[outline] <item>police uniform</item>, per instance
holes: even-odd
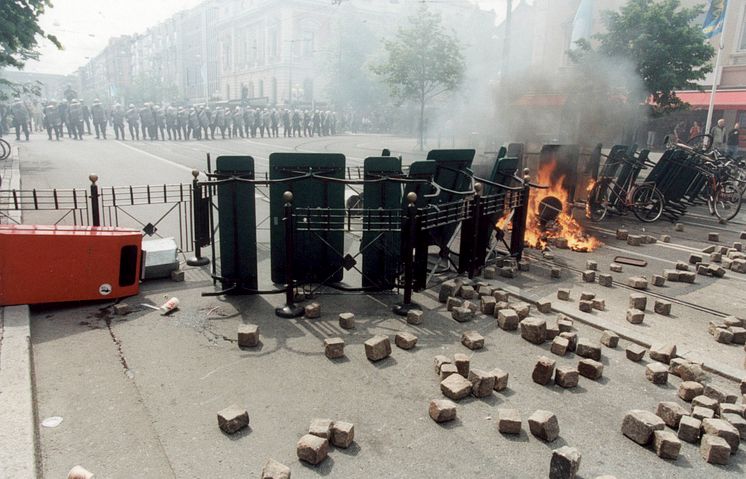
[[[116,103],[112,111],[112,125],[115,131],[115,139],[125,141],[125,131],[124,127],[125,117],[125,113],[122,107],[119,103]]]
[[[53,140],[52,135],[54,131],[55,138],[58,142],[61,136],[64,136],[62,129],[62,121],[57,103],[53,99],[44,107],[44,122],[48,135],[49,140]]]
[[[134,104],[130,104],[128,109],[126,113],[126,116],[130,134],[132,140],[139,140],[139,113]]]
[[[70,128],[72,128],[73,135],[74,139],[83,140],[84,126],[82,108],[78,100],[74,100],[70,103],[69,112],[69,116]]]
[[[15,129],[16,137],[16,141],[20,141],[20,132],[23,131],[27,142],[29,139],[29,129],[28,125],[29,119],[29,113],[27,108],[21,100],[17,99],[11,106],[11,111],[13,115],[13,125]]]
[[[165,140],[165,135],[166,123],[164,113],[159,105],[155,105],[153,111],[156,134],[160,133],[160,140],[163,141]]]
[[[165,115],[166,127],[167,132],[169,140],[177,140],[178,121],[177,112],[176,108],[171,105],[167,107]]]
[[[97,140],[103,137],[103,139],[106,139],[106,132],[107,120],[105,112],[103,107],[97,98],[93,103],[91,108],[90,115],[92,119]]]

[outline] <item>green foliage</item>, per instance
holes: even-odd
[[[21,83],[12,82],[4,78],[0,78],[0,102],[9,100],[12,98],[24,96],[40,96],[43,83],[36,81]]]
[[[441,94],[455,89],[461,82],[465,68],[460,41],[446,32],[439,14],[430,11],[424,3],[417,13],[408,19],[408,26],[399,28],[394,40],[384,42],[387,58],[385,62],[371,66],[372,71],[381,77],[388,86],[393,96],[400,101],[412,100],[418,103],[420,108],[420,147],[423,143],[424,123],[424,110],[428,101]]]
[[[5,67],[23,68],[27,60],[38,58],[37,48],[39,37],[51,41],[57,48],[62,49],[62,45],[54,35],[46,33],[38,24],[39,17],[44,13],[45,9],[52,6],[51,0],[1,0],[0,5],[0,68]]]
[[[675,94],[675,90],[700,88],[696,82],[705,78],[706,74],[712,71],[711,59],[714,53],[712,46],[706,43],[700,24],[696,20],[703,13],[702,6],[682,7],[679,0],[630,0],[619,12],[606,12],[605,21],[608,31],[595,37],[600,42],[599,51],[605,56],[615,58],[626,58],[633,61],[648,94],[652,97],[654,114],[663,114],[686,106]]]

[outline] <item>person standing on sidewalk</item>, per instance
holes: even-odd
[[[724,150],[726,144],[726,140],[727,132],[725,125],[725,120],[721,118],[718,121],[716,125],[712,127],[710,133],[713,138],[713,147],[719,150]]]
[[[698,122],[694,121],[689,131],[689,136],[687,140],[687,141],[692,139],[693,138],[698,136],[701,135],[701,127],[700,127]]]
[[[734,128],[728,132],[726,142],[727,143],[726,154],[734,159],[738,155],[739,147],[739,130],[740,126],[739,123],[735,123]]]

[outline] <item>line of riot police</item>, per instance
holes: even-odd
[[[107,139],[107,127],[112,126],[116,140],[126,140],[129,132],[129,140],[215,140],[216,134],[220,138],[279,138],[281,131],[284,138],[299,137],[328,136],[337,134],[337,120],[335,112],[330,111],[232,106],[217,105],[213,107],[207,105],[187,106],[162,105],[151,103],[145,103],[138,107],[131,103],[126,109],[118,102],[109,110],[96,98],[89,111],[81,100],[48,101],[43,108],[43,122],[50,141],[64,139],[65,127],[70,138],[82,141],[87,118],[91,119],[97,139]]]

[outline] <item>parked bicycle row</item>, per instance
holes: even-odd
[[[741,158],[735,158],[716,148],[711,135],[699,135],[684,143],[666,138],[666,150],[657,162],[650,159],[650,151],[646,149],[637,151],[637,146],[615,145],[607,155],[602,155],[606,160],[588,194],[587,203],[587,216],[593,221],[601,221],[609,215],[623,215],[631,212],[642,222],[656,222],[663,216],[673,221],[679,219],[693,206],[706,204],[711,215],[717,216],[723,222],[733,219],[740,211],[743,194],[746,189],[746,162]],[[640,179],[642,170],[649,170],[644,178]]]

